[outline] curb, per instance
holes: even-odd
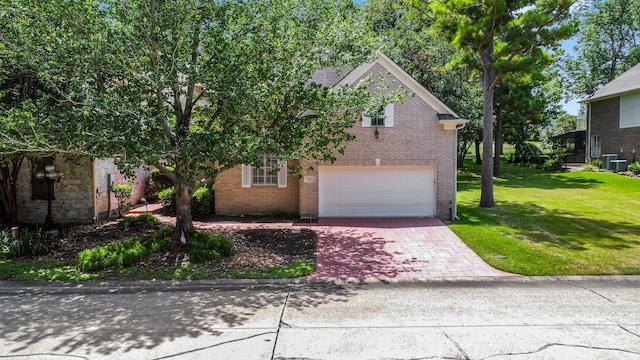
[[[501,284],[565,283],[580,282],[611,283],[640,283],[640,275],[615,275],[613,276],[539,276],[527,277],[523,276],[503,277],[460,277],[400,279],[396,278],[349,278],[327,279],[301,278],[291,279],[262,279],[256,280],[248,279],[187,280],[173,281],[168,280],[128,281],[97,281],[75,282],[40,282],[36,281],[26,282],[0,281],[0,295],[54,294],[91,294],[165,292],[212,291],[221,288],[244,288],[248,287],[279,288],[291,286],[352,286],[418,284],[444,286],[458,286],[468,284],[484,285]]]

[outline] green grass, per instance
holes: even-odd
[[[640,181],[617,174],[598,172],[582,172],[548,173],[533,169],[502,164],[503,177],[494,181],[494,196],[497,207],[489,209],[478,207],[480,195],[480,169],[469,162],[470,170],[459,173],[458,211],[461,221],[451,223],[450,228],[487,262],[498,269],[526,275],[640,274]]]
[[[300,277],[312,274],[315,270],[315,262],[309,261],[300,261],[286,267],[274,267],[266,270],[258,271],[260,270],[236,271],[232,271],[228,276],[232,278],[257,279],[268,279],[291,278]]]

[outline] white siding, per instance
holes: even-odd
[[[635,94],[620,96],[620,128],[640,127],[640,93]]]

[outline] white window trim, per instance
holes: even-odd
[[[619,128],[623,129],[626,128],[640,127],[640,93],[638,94],[624,95],[620,97],[619,120]]]
[[[241,170],[242,188],[249,188],[253,186],[275,186],[276,184],[253,184],[253,167],[248,165],[242,164],[241,166]],[[288,177],[287,168],[287,160],[278,160],[278,164],[279,168],[277,176],[277,187],[280,188],[287,188],[287,175]]]
[[[385,117],[384,121],[384,125],[372,125],[371,121],[371,117],[365,115],[367,112],[362,113],[362,127],[370,127],[374,126],[385,127],[394,127],[394,105],[395,104],[391,103],[386,105],[384,109]]]

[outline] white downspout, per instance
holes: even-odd
[[[96,159],[93,159],[92,164],[92,168],[93,190],[93,206],[94,218],[94,222],[98,222],[98,215],[99,217],[97,202],[98,202],[97,198],[98,194],[98,187],[96,173]]]

